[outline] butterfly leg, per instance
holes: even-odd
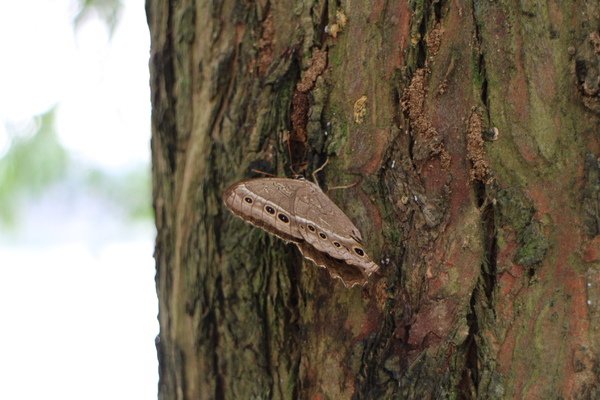
[[[345,185],[330,187],[327,188],[327,192],[335,190],[352,188],[353,187],[359,184],[362,180],[362,178],[359,179],[359,180],[353,183]]]
[[[314,183],[318,185],[317,176],[316,178],[317,173],[323,170],[328,163],[329,162],[329,158],[326,158],[325,162],[319,167],[315,170],[313,171],[312,175]]]

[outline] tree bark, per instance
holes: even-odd
[[[347,399],[416,399],[599,398],[600,282],[600,4],[596,1],[506,1],[270,2],[146,0],[151,42],[153,198],[157,224],[156,259],[160,330],[157,346],[160,366],[160,399]],[[328,159],[321,185],[359,184],[329,194],[362,230],[369,254],[381,265],[381,273],[362,288],[347,289],[310,262],[303,262],[297,249],[233,217],[225,209],[220,195],[226,186],[259,170],[283,176],[311,172]]]

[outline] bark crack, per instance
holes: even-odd
[[[477,204],[481,211],[481,218],[483,229],[483,257],[480,273],[470,299],[470,309],[467,317],[468,333],[465,342],[465,365],[460,384],[464,395],[470,394],[471,398],[478,398],[483,391],[485,384],[483,377],[485,373],[479,367],[486,364],[487,351],[484,337],[482,335],[482,325],[486,324],[486,319],[495,319],[494,291],[497,284],[497,218],[494,205],[489,199],[488,188],[492,181],[487,163],[483,158],[483,131],[481,118],[474,109],[469,120],[469,127],[468,150],[471,163],[471,176]],[[471,2],[471,14],[473,21],[475,41],[475,48],[478,54],[475,72],[480,84],[480,99],[485,108],[487,120],[490,121],[488,82],[484,54],[482,50],[482,40],[477,21],[475,2]]]
[[[480,31],[476,14],[476,5],[474,0],[472,3],[472,15],[475,38],[475,48],[478,54],[476,67],[475,71],[480,82],[480,98],[482,103],[485,107],[488,122],[490,121],[490,117],[488,85],[488,81],[485,57],[482,48],[482,42],[483,42]]]
[[[308,150],[308,129],[309,115],[311,104],[310,92],[315,86],[317,79],[323,74],[327,67],[327,63],[328,53],[326,49],[315,48],[307,69],[301,73],[301,79],[296,85],[292,98],[290,118],[291,122],[291,131],[287,140],[289,148],[292,169],[297,173],[303,172],[306,168],[306,158]]]

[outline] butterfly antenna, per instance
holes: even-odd
[[[316,183],[318,186],[317,176],[316,176],[318,172],[322,171],[328,163],[329,162],[329,158],[326,158],[325,162],[319,167],[315,170],[313,171],[312,176],[314,183]]]
[[[270,177],[274,177],[276,176],[272,174],[267,172],[255,169],[251,169],[251,171],[255,173],[264,175]]]

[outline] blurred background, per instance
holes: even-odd
[[[0,399],[129,399],[156,398],[158,370],[154,340],[158,332],[153,253],[154,228],[151,205],[150,166],[149,34],[142,0],[25,0],[0,2],[0,230]]]

